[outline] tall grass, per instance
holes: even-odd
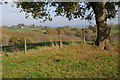
[[[42,47],[37,49],[33,49],[29,50],[25,55],[23,52],[18,52],[18,55],[16,55],[12,53],[5,53],[9,56],[3,55],[3,78],[118,78],[118,71],[117,67],[119,59],[117,49],[118,48],[114,47],[114,50],[104,51],[99,50],[98,48],[91,45],[84,45],[72,44],[70,45],[64,45],[62,49],[59,49],[59,47]]]

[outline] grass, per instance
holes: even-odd
[[[36,32],[33,30],[43,30],[41,28],[20,28],[18,29],[8,29],[9,31],[14,32],[20,32],[29,31],[33,31]],[[43,31],[43,32],[44,32],[45,31]]]
[[[118,33],[120,31],[118,30],[111,30],[111,33]]]
[[[57,47],[44,47],[36,49],[29,50],[25,55],[24,52],[17,52],[16,55],[12,53],[4,53],[8,55],[7,56],[3,55],[3,75],[2,73],[3,78],[118,78],[118,74],[117,65],[119,58],[117,54],[117,50],[116,46],[113,50],[106,51],[102,51],[95,47],[90,45],[81,45],[75,44],[73,45],[66,45],[61,49],[60,49]]]

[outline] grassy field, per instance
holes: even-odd
[[[16,29],[18,28],[14,29],[15,28],[11,29],[8,29],[9,31],[14,32],[19,32],[30,31],[34,31],[35,33],[36,30],[40,30],[44,32],[45,31],[41,28],[22,28]]]
[[[115,46],[112,50],[106,51],[102,51],[95,47],[90,45],[84,45],[86,46],[75,44],[73,45],[66,45],[61,49],[60,49],[57,47],[46,47],[35,49],[29,50],[25,55],[24,52],[17,52],[16,54],[10,53],[4,53],[3,58],[3,78],[118,78],[117,74],[118,74],[117,64],[119,59],[117,52],[117,48]]]
[[[118,30],[111,30],[111,33],[118,33],[120,31]]]

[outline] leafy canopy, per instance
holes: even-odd
[[[23,2],[19,1],[21,2],[14,2],[17,4],[17,8],[20,8],[18,7],[22,8],[21,11],[22,12],[26,12],[26,18],[30,16],[31,14],[32,16],[32,17],[36,19],[43,20],[43,22],[49,20],[51,21],[52,20],[51,16],[51,12],[54,12],[55,14],[55,16],[62,16],[66,18],[68,18],[68,20],[70,20],[78,18],[82,19],[89,20],[93,19],[94,15],[94,10],[92,8],[91,3],[94,3],[96,7],[97,5],[99,9],[100,7],[99,8],[99,4],[95,4],[100,2],[47,2],[49,1],[43,2]],[[118,6],[120,3],[118,2],[107,2],[105,6],[106,10],[106,19],[110,19],[115,18],[118,11]]]

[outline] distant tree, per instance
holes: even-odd
[[[88,28],[90,29],[94,32],[96,32],[96,31],[92,25],[89,25]]]
[[[108,24],[107,26],[112,29],[115,29],[117,27],[115,25],[111,23],[112,24]]]
[[[8,45],[9,44],[9,40],[11,36],[11,32],[10,32],[5,28],[1,27],[0,30],[1,32],[2,30],[2,35],[1,33],[0,38],[1,36],[0,41],[2,41],[2,45]]]
[[[47,33],[43,30],[36,30],[40,33],[38,34],[44,34],[44,32]]]
[[[65,35],[72,35],[72,32],[70,27],[69,26],[65,26],[61,29],[63,30]]]
[[[46,30],[50,28],[48,26],[44,26],[45,31]]]
[[[70,30],[73,32],[71,33],[76,34],[77,30],[77,28],[74,28]]]
[[[9,43],[10,35],[9,35],[2,33],[2,40],[1,39],[0,41],[2,41],[2,46],[3,45],[9,45]]]
[[[82,37],[83,36],[82,31],[81,29],[77,29],[75,36],[80,37]]]
[[[19,39],[20,40],[17,36],[13,35],[10,37],[9,43],[10,42],[9,44],[11,45],[12,43],[12,45],[15,44],[19,44],[20,43]]]
[[[26,26],[24,24],[20,24],[16,25],[19,27]]]
[[[61,33],[62,35],[65,34],[63,27],[58,27],[56,28],[55,28],[58,34]]]
[[[31,28],[35,28],[36,27],[34,23],[33,25],[32,23]]]
[[[12,26],[10,27],[12,28],[17,28],[19,27],[14,25]]]
[[[32,35],[32,37],[36,34],[32,31],[26,31],[22,33],[24,34],[24,35],[28,37],[31,37]]]
[[[4,28],[8,28],[8,26],[1,26]]]
[[[57,32],[55,29],[51,28],[46,30],[46,34],[50,35],[54,35],[58,33]]]

